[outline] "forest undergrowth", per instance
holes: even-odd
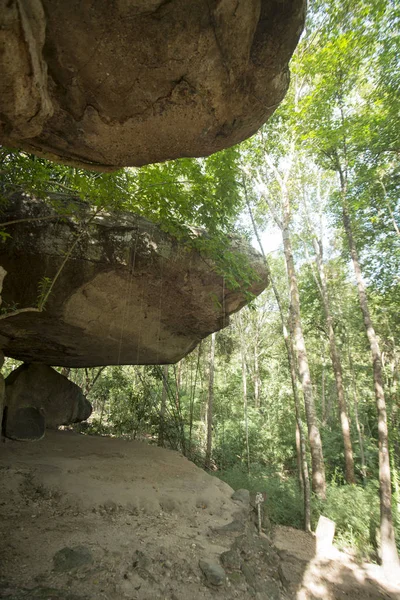
[[[65,210],[69,199],[77,197],[98,210],[130,211],[138,213],[202,254],[222,279],[225,292],[242,285],[245,289],[250,270],[234,252],[227,251],[231,234],[239,232],[261,252],[270,281],[269,288],[233,317],[229,326],[203,340],[194,351],[175,365],[102,367],[83,369],[58,369],[82,388],[95,408],[90,422],[79,427],[82,433],[140,438],[178,451],[233,487],[267,493],[266,512],[271,522],[312,530],[321,514],[336,521],[336,543],[355,552],[359,558],[381,559],[388,575],[400,582],[400,566],[397,551],[400,539],[400,152],[399,125],[400,103],[400,37],[394,35],[400,24],[399,6],[389,0],[320,0],[310,3],[305,31],[291,62],[291,85],[285,98],[270,120],[250,139],[237,146],[204,159],[185,159],[102,175],[62,166],[10,149],[0,148],[0,207],[21,189]],[[192,226],[206,228],[210,234],[201,241],[191,234]],[[2,305],[2,317],[20,307]],[[3,370],[6,376],[16,363],[8,359]],[[2,223],[0,236],[7,240],[7,223]]]

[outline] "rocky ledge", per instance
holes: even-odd
[[[5,271],[2,294],[2,314],[0,318],[0,346],[6,355],[28,363],[35,362],[56,366],[77,367],[123,364],[164,364],[178,361],[195,347],[201,339],[229,324],[229,316],[248,303],[248,292],[257,296],[268,284],[263,258],[248,245],[237,241],[232,243],[232,250],[245,256],[253,269],[253,281],[230,291],[213,263],[159,229],[156,225],[129,213],[105,214],[90,217],[90,209],[81,203],[71,203],[75,216],[62,217],[44,201],[16,194],[3,216],[2,221],[20,221],[6,229],[10,236],[0,244],[0,265]],[[36,308],[51,287],[51,293],[41,312]]]
[[[288,63],[302,31],[306,0],[184,0],[132,0],[87,2],[58,0],[11,0],[3,3],[0,12],[0,143],[72,165],[102,170],[131,165],[138,166],[179,157],[204,156],[237,143],[250,136],[268,119],[285,95],[289,82]]]

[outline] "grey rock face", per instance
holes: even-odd
[[[200,560],[199,563],[200,568],[205,576],[208,583],[215,586],[220,586],[224,584],[226,577],[224,569],[217,563],[213,561],[205,560]]]
[[[178,242],[150,222],[127,213],[98,215],[79,238],[64,266],[60,268],[79,234],[79,225],[75,217],[61,218],[44,202],[15,195],[9,208],[3,215],[4,220],[35,219],[6,228],[11,236],[0,247],[0,265],[7,271],[2,290],[3,310],[11,310],[11,316],[0,319],[0,346],[6,355],[27,362],[38,362],[53,366],[80,367],[120,364],[164,364],[178,361],[195,347],[201,339],[229,324],[229,316],[247,303],[246,291],[257,295],[264,290],[268,282],[262,257],[246,244],[233,240],[230,250],[246,256],[254,271],[253,282],[234,290],[228,289],[223,279],[199,253]],[[43,312],[21,311],[21,309],[37,306],[39,284],[46,278],[51,281],[59,274]],[[76,213],[87,219],[90,214],[86,205],[74,203]]]
[[[233,548],[221,554],[220,559],[223,566],[229,570],[239,570],[241,567],[241,562],[239,553],[237,549]]]
[[[54,570],[58,572],[64,572],[79,568],[93,563],[93,558],[89,549],[84,546],[77,546],[72,548],[68,547],[63,548],[56,553],[53,558]]]
[[[5,435],[11,439],[31,441],[43,438],[45,427],[51,428],[81,421],[87,419],[91,413],[91,406],[78,386],[47,365],[33,364],[23,364],[6,378],[6,412]]]
[[[232,496],[232,500],[239,502],[243,504],[247,507],[249,507],[250,503],[250,494],[249,490],[245,489],[237,489]]]
[[[191,0],[189,10],[187,0],[138,0],[110,3],[106,0],[98,0],[94,3],[59,0],[12,0],[3,4],[0,15],[0,143],[66,163],[103,170],[119,166],[146,164],[184,156],[204,156],[232,145],[250,136],[267,120],[284,96],[289,82],[288,63],[303,29],[305,0],[226,0]]]
[[[8,406],[7,408],[4,429],[4,433],[7,438],[19,441],[36,441],[41,439],[44,437],[46,425],[44,415],[41,410],[31,406],[25,406],[21,407],[16,407],[8,412]]]

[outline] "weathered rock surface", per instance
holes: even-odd
[[[0,245],[0,265],[7,271],[2,290],[3,309],[11,312],[0,317],[0,346],[6,355],[28,362],[40,362],[45,364],[72,367],[121,364],[163,364],[176,362],[193,349],[201,339],[229,324],[229,315],[247,304],[246,291],[258,294],[268,285],[263,259],[249,245],[234,241],[232,249],[247,256],[254,270],[253,284],[230,291],[211,263],[194,250],[190,250],[152,224],[131,214],[97,215],[83,232],[76,218],[59,218],[45,202],[16,195],[1,220],[31,219],[7,228],[10,238]],[[47,285],[57,276],[44,311],[24,310],[38,305],[39,284],[47,278]],[[88,218],[87,207],[76,203],[75,210]]]
[[[78,546],[74,547],[64,547],[55,554],[53,558],[54,570],[58,572],[64,572],[79,568],[93,563],[93,558],[89,549],[84,546]]]
[[[4,430],[7,437],[18,440],[34,440],[41,439],[45,432],[45,428],[55,428],[60,425],[67,425],[85,420],[90,416],[92,408],[79,387],[49,366],[41,364],[23,364],[15,370],[5,380],[6,400],[6,421]]]
[[[186,0],[133,0],[110,3],[106,0],[91,2],[56,0],[11,0],[0,5],[0,143],[17,147],[61,162],[104,170],[118,166],[146,164],[184,156],[204,156],[234,144],[250,136],[267,120],[284,96],[289,82],[288,63],[303,28],[305,0],[191,0],[189,7]]]
[[[199,560],[199,566],[205,577],[208,583],[215,586],[220,586],[224,584],[226,577],[224,570],[216,561],[208,560]]]
[[[44,414],[41,409],[30,406],[24,406],[20,407],[16,406],[8,416],[8,406],[5,410],[4,426],[3,428],[5,437],[18,441],[36,441],[41,439],[44,437],[46,426]]]
[[[239,502],[247,507],[249,507],[250,503],[250,494],[249,490],[245,489],[237,489],[232,496],[232,500]]]

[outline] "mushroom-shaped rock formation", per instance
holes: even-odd
[[[250,136],[267,120],[284,96],[289,82],[288,63],[303,29],[305,0],[165,0],[129,0],[85,2],[78,0],[11,0],[0,5],[0,143],[68,164],[103,170],[128,165],[136,166],[186,156],[204,156],[237,143]]]
[[[2,221],[23,220],[7,228],[10,235],[0,246],[0,264],[7,273],[3,282],[0,328],[0,346],[6,355],[27,362],[38,362],[50,365],[76,367],[123,364],[163,364],[176,362],[193,349],[202,338],[228,324],[229,315],[244,306],[248,300],[247,292],[258,295],[268,284],[263,258],[245,243],[233,239],[232,249],[248,258],[254,274],[252,284],[233,290],[229,289],[211,261],[163,232],[155,225],[132,214],[99,214],[90,220],[90,208],[75,203],[75,213],[86,219],[87,227],[83,229],[77,217],[61,217],[43,201],[15,194]],[[35,308],[51,286],[51,291],[43,311],[37,312]]]

